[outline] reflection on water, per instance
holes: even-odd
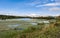
[[[33,25],[37,25],[37,23],[33,23],[35,22],[31,23]]]
[[[22,18],[18,19],[8,19],[5,21],[16,21],[25,20],[23,21],[32,20],[30,18]]]

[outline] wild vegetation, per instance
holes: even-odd
[[[33,26],[29,26],[28,29],[21,30],[17,30],[17,28],[8,30],[0,30],[0,38],[60,38],[60,20],[56,18],[55,20],[57,21],[53,22],[50,22],[49,25],[46,25],[43,23],[40,24],[39,22],[37,25]],[[49,18],[49,20],[50,20],[50,19]]]

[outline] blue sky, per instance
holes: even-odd
[[[17,16],[26,15],[37,15],[42,16],[49,15],[47,16],[52,15],[54,16],[55,15],[59,15],[60,13],[60,0],[0,0],[0,14],[7,15],[19,15]]]

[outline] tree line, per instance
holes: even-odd
[[[57,19],[55,18],[59,19],[60,17],[60,16],[55,17],[51,16],[43,17],[44,16],[39,17],[35,17],[25,16],[14,16],[4,15],[0,15],[0,19],[5,20],[6,19],[10,19],[21,18],[26,18],[37,19]]]

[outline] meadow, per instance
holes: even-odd
[[[1,20],[0,23],[0,38],[60,38],[59,34],[60,36],[60,27],[59,29],[60,25],[60,20],[53,19],[49,20],[43,19],[30,19],[24,20],[26,19],[22,20],[17,20],[15,19],[11,20],[13,19],[10,19],[6,20]]]

